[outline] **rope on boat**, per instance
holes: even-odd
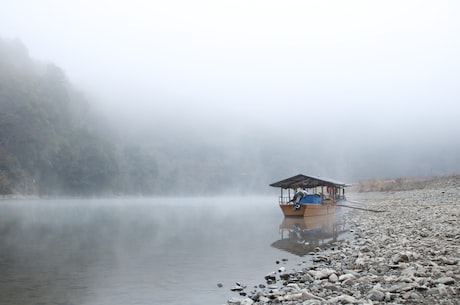
[[[336,205],[339,207],[344,207],[356,209],[361,210],[373,212],[378,213],[383,212],[387,212],[384,210],[380,210],[368,209],[357,207],[350,206],[344,205]]]
[[[344,207],[351,208],[361,210],[373,212],[377,213],[386,212],[385,210],[366,209],[366,208],[352,206],[346,205],[339,204],[341,205],[337,205],[335,206]],[[353,203],[353,201],[348,201],[347,199],[347,202],[349,202]]]
[[[345,200],[345,201],[356,204],[363,204],[363,202],[350,200]]]

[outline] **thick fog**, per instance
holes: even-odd
[[[0,13],[0,37],[18,38],[26,45],[32,58],[55,63],[64,70],[69,80],[88,95],[92,105],[128,136],[141,141],[183,141],[246,154],[256,153],[264,159],[257,170],[264,170],[264,166],[278,166],[271,178],[277,180],[300,172],[345,180],[371,177],[445,174],[460,172],[460,18],[460,3],[456,1],[139,1],[38,0],[34,1],[2,1]]]

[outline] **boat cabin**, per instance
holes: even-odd
[[[273,187],[279,187],[281,191],[279,198],[279,204],[286,204],[293,201],[294,197],[298,191],[305,191],[303,198],[301,198],[299,203],[321,203],[329,201],[335,202],[345,199],[345,188],[348,184],[334,180],[317,176],[309,176],[301,174],[270,184]]]

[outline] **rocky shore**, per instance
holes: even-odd
[[[327,249],[321,249],[311,254],[313,265],[291,272],[286,272],[283,267],[274,268],[274,272],[265,276],[265,282],[256,287],[241,287],[236,290],[236,296],[228,300],[227,304],[234,305],[265,304],[450,304],[460,304],[460,179],[458,176],[425,185],[422,189],[404,191],[363,193],[350,194],[349,199],[360,201],[353,206],[371,210],[383,210],[383,212],[373,212],[360,209],[353,209],[345,216],[352,233],[351,238],[333,245]]]

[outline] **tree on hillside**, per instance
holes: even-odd
[[[32,183],[36,184],[36,188],[23,186],[19,189],[33,189],[44,194],[57,194],[62,190],[75,194],[85,194],[100,193],[110,187],[117,174],[117,167],[112,146],[98,136],[96,132],[89,132],[91,124],[86,112],[87,104],[80,94],[75,91],[60,68],[51,64],[34,67],[34,63],[28,56],[27,50],[16,41],[9,43],[0,40],[0,149],[0,193],[7,193],[18,189],[17,185]]]
[[[84,195],[99,194],[110,191],[114,186],[118,172],[118,166],[113,151],[113,147],[108,143],[90,134],[85,130],[78,130],[72,136],[67,143],[61,146],[54,160],[53,165],[60,179],[57,185],[60,191],[67,194],[78,195]]]

